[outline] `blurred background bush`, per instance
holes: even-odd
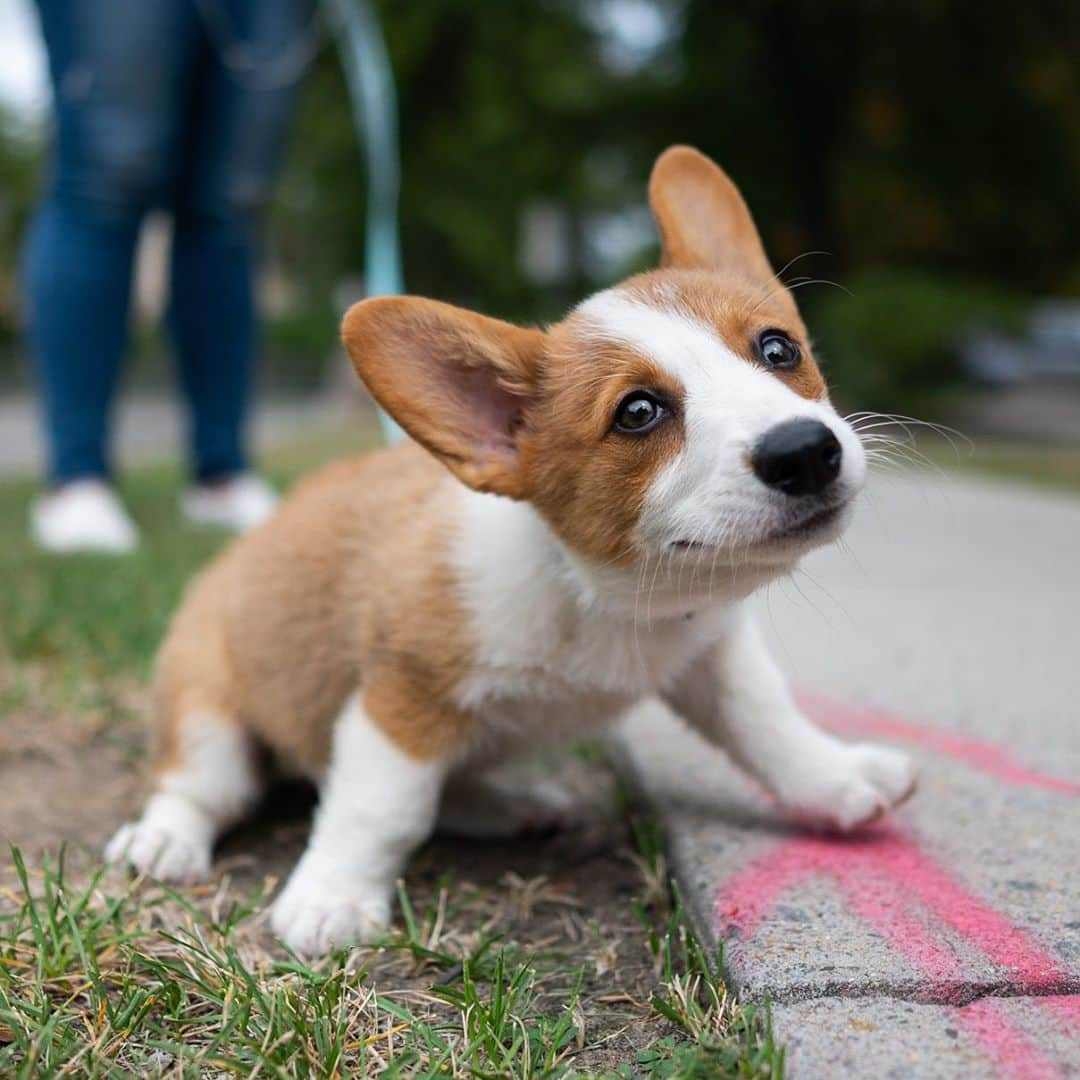
[[[931,0],[910,2],[787,0],[381,0],[378,5],[399,89],[403,169],[401,216],[407,288],[518,320],[554,319],[582,294],[651,264],[657,251],[643,191],[656,152],[677,140],[695,144],[729,169],[753,207],[775,265],[794,282],[839,399],[850,407],[946,414],[957,393],[980,382],[1003,394],[1040,379],[1080,402],[1080,305],[1068,302],[1080,296],[1080,5],[1042,0],[1016,4]],[[324,382],[335,353],[337,308],[362,288],[364,169],[336,51],[326,42],[311,71],[273,211],[265,295],[272,318],[267,347],[270,384],[312,389]],[[10,110],[0,120],[0,378],[17,382],[18,238],[29,210],[42,157],[42,124]],[[159,339],[149,322],[140,331],[140,378],[153,382],[161,368]],[[1038,334],[1044,298],[1057,298],[1050,346]],[[1036,361],[1048,347],[1059,359],[1045,371]]]

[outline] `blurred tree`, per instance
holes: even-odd
[[[1080,64],[1080,5],[1062,0],[977,5],[968,0],[837,0],[482,0],[377,0],[399,89],[403,170],[401,213],[407,287],[519,320],[553,318],[582,293],[653,259],[652,236],[641,213],[648,170],[657,152],[675,140],[695,143],[726,166],[748,196],[777,267],[806,252],[827,251],[801,260],[788,273],[841,280],[882,267],[920,272],[908,312],[928,293],[926,273],[1028,294],[1080,292]],[[293,351],[310,353],[334,338],[333,292],[337,281],[362,274],[364,171],[336,53],[327,43],[311,73],[276,202],[271,241],[279,263],[295,281],[300,304],[287,329]],[[31,170],[0,140],[0,325],[9,325],[15,230],[25,217]],[[521,249],[554,232],[565,265],[538,275]],[[825,303],[826,291],[815,287],[798,293],[808,307]],[[838,293],[827,322],[842,324],[845,303]]]
[[[1080,94],[1077,6],[1042,0],[1019,7],[936,0],[900,5],[860,0],[825,5],[812,0],[656,0],[650,5],[672,29],[672,45],[638,66],[622,67],[608,60],[595,11],[621,1],[418,0],[403,5],[384,0],[380,6],[400,91],[404,183],[402,214],[409,287],[475,302],[508,314],[549,313],[586,286],[581,216],[640,204],[651,158],[670,141],[692,141],[724,163],[747,193],[778,263],[811,249],[826,249],[836,258],[817,263],[821,273],[880,263],[922,264],[996,279],[1026,289],[1061,290],[1077,271],[1075,237],[1080,229]],[[283,195],[296,244],[305,243],[331,275],[358,265],[364,172],[334,54],[325,50],[312,79]],[[578,215],[571,230],[579,249],[571,277],[541,290],[523,276],[517,249],[522,208],[538,199],[562,206]]]
[[[960,0],[927,0],[901,5],[862,0],[823,4],[810,0],[750,0],[723,4],[694,0],[685,7],[681,76],[666,92],[641,103],[628,126],[657,145],[668,137],[695,142],[726,165],[746,192],[778,263],[815,247],[834,252],[839,268],[885,262],[917,263],[986,276],[1027,289],[1059,290],[1077,268],[1076,238],[1080,225],[1080,77],[1080,7],[1055,0],[976,5]]]
[[[33,202],[38,170],[39,145],[18,128],[14,118],[0,108],[0,373],[10,366],[10,350],[17,324],[17,298],[16,275],[22,234]]]
[[[380,8],[399,91],[403,175],[401,214],[407,287],[512,316],[554,311],[584,288],[580,265],[540,300],[519,265],[518,238],[523,207],[540,198],[580,211],[591,201],[583,177],[585,161],[612,106],[616,82],[598,63],[595,37],[570,4],[546,5],[527,0],[503,0],[498,4],[480,4],[466,0],[415,0],[408,4],[381,3]],[[361,271],[364,186],[363,159],[353,131],[343,79],[333,50],[326,49],[317,62],[295,132],[293,152],[283,183],[278,236],[284,250],[305,253],[300,265],[317,271],[319,290],[345,270]]]

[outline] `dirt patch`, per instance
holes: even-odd
[[[142,733],[136,721],[105,713],[59,714],[46,709],[24,708],[10,711],[0,723],[0,842],[18,846],[30,856],[67,844],[99,848],[126,808],[135,805],[142,785],[137,763],[141,755]]]

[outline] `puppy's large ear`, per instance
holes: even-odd
[[[417,441],[437,457],[463,482],[474,489],[520,498],[526,494],[516,439],[527,407],[534,393],[544,336],[540,330],[522,328],[434,301],[411,297],[382,297],[356,303],[344,317],[342,336],[353,365],[378,403]]]
[[[713,161],[690,146],[672,146],[662,153],[653,167],[649,185],[650,204],[660,232],[662,250],[661,266],[697,269],[731,268],[757,279],[767,280],[774,276],[748,207],[733,182]]]

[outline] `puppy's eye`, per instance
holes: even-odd
[[[801,352],[797,344],[781,331],[775,330],[766,330],[759,335],[756,344],[756,351],[761,361],[767,366],[776,370],[791,370],[797,367],[801,359]]]
[[[637,435],[646,434],[657,426],[667,413],[666,407],[656,396],[646,391],[639,390],[629,394],[620,402],[615,415],[614,429],[620,432]]]

